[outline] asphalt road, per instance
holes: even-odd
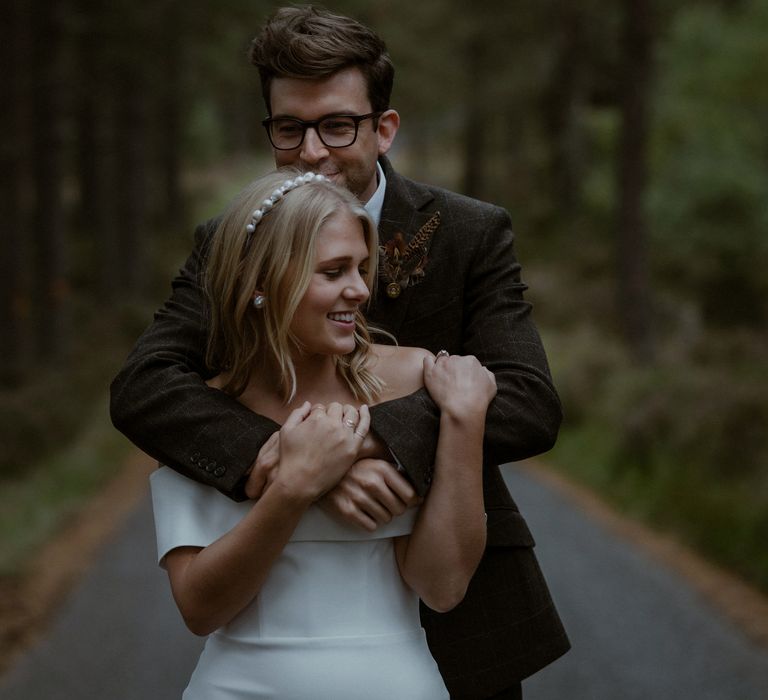
[[[525,471],[508,468],[507,480],[536,537],[538,555],[573,643],[573,651],[524,683],[525,700],[768,700],[768,651],[757,648],[682,580],[581,512],[572,502]],[[60,610],[47,637],[0,679],[0,700],[162,700],[179,698],[203,642],[187,633],[175,612],[164,573],[155,567],[153,528],[148,500],[144,499]]]

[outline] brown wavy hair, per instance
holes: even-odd
[[[269,359],[279,369],[281,390],[286,403],[294,397],[297,389],[291,349],[300,345],[289,329],[296,310],[308,287],[314,270],[315,242],[319,231],[330,218],[346,209],[360,222],[369,254],[368,272],[364,281],[373,294],[378,250],[376,228],[365,210],[350,192],[327,181],[314,181],[287,192],[263,218],[251,235],[246,229],[253,211],[283,183],[302,174],[294,168],[284,168],[264,176],[248,185],[227,208],[212,240],[205,270],[204,287],[209,300],[210,320],[206,361],[210,368],[224,372],[227,380],[222,390],[235,396],[241,395],[250,381],[252,370],[261,359]],[[355,320],[355,349],[347,355],[335,357],[337,369],[357,400],[371,403],[381,391],[384,384],[367,368],[372,340],[362,312],[358,309]],[[252,302],[257,289],[264,293],[266,302],[263,308],[255,309]]]
[[[257,37],[251,43],[250,60],[259,70],[262,92],[267,110],[271,117],[270,89],[273,78],[284,77],[315,79],[324,78],[349,67],[356,67],[360,69],[366,81],[369,100],[373,111],[386,111],[389,107],[394,79],[394,67],[384,42],[375,32],[356,20],[313,6],[281,7],[268,20]]]

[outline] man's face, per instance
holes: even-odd
[[[374,120],[368,119],[360,122],[357,138],[352,145],[341,148],[330,148],[324,145],[313,128],[307,129],[302,144],[293,150],[272,150],[277,167],[290,165],[321,173],[336,183],[349,189],[363,202],[367,202],[377,188],[376,165],[378,157],[389,150],[399,125],[399,118],[395,110],[388,110],[379,119],[379,128],[374,132]],[[308,121],[336,115],[361,115],[370,113],[372,109],[367,93],[365,80],[359,69],[352,67],[322,79],[275,78],[271,85],[270,93],[272,118],[286,117]]]

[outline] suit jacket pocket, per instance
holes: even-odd
[[[487,539],[487,547],[508,546],[531,547],[536,545],[524,518],[516,509],[508,507],[497,507],[488,510]]]

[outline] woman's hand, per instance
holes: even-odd
[[[453,415],[459,418],[479,412],[484,415],[488,405],[496,393],[496,382],[493,374],[479,363],[476,357],[455,355],[450,356],[445,353],[433,358],[428,357],[424,359],[424,383],[429,393],[442,412]]]
[[[280,430],[279,445],[279,468],[273,484],[300,498],[313,502],[337,484],[357,458],[358,452],[368,432],[370,424],[370,416],[367,406],[363,405],[358,410],[351,406],[334,402],[326,406],[319,404],[312,406],[307,401],[303,406],[292,412]]]

